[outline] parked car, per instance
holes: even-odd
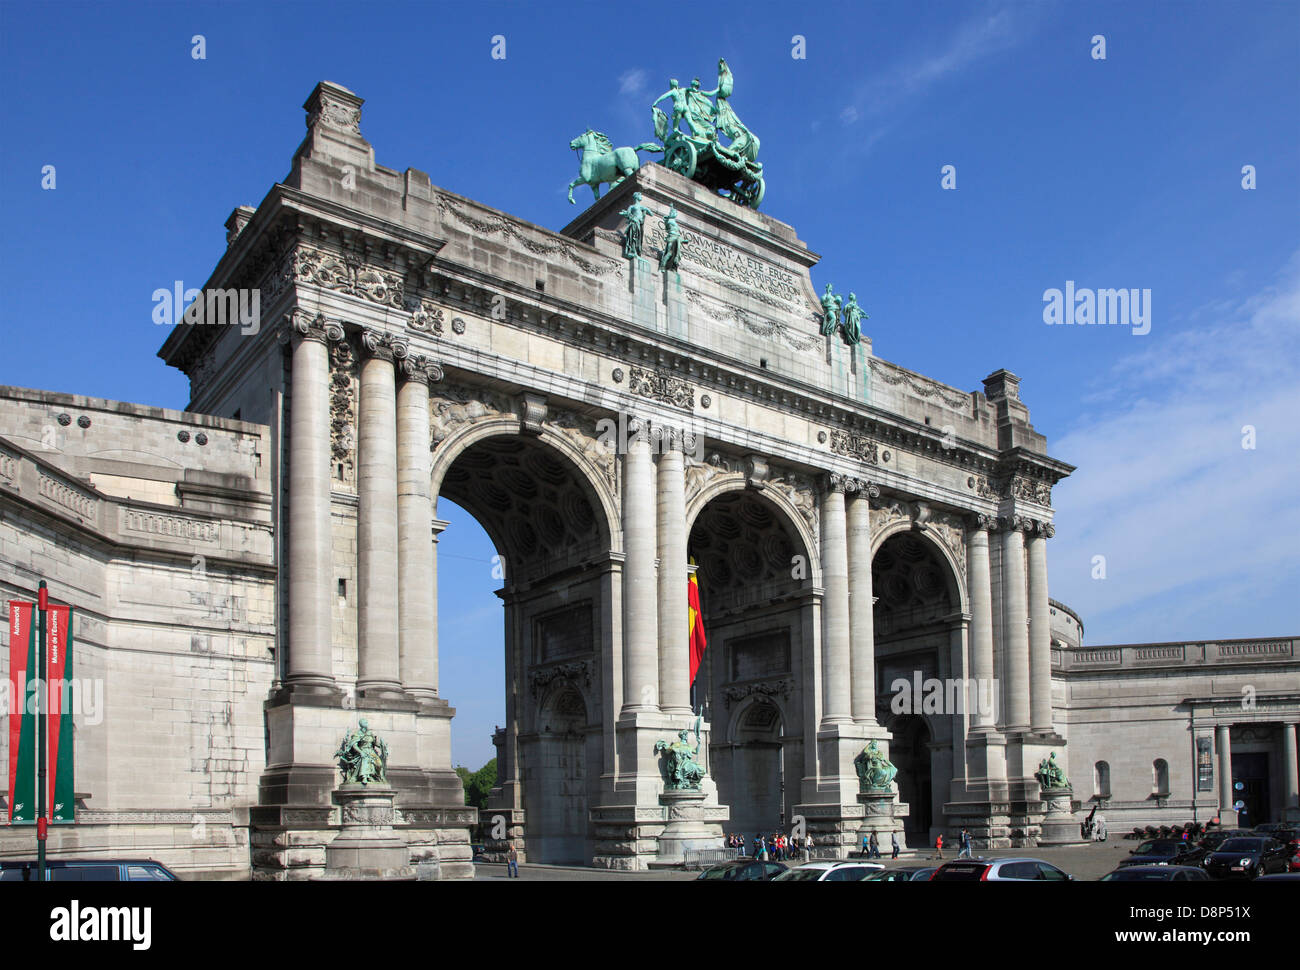
[[[864,881],[928,881],[938,867],[905,866],[886,869],[867,876]]]
[[[1213,879],[1253,879],[1268,873],[1288,871],[1290,862],[1287,846],[1273,839],[1259,836],[1231,838],[1225,841],[1206,859],[1204,869]]]
[[[1252,837],[1253,833],[1248,830],[1237,829],[1233,830],[1218,830],[1210,832],[1205,835],[1185,852],[1179,864],[1184,865],[1198,865],[1203,866],[1210,854],[1226,841],[1231,838],[1244,837]]]
[[[120,860],[107,859],[103,860],[46,860],[47,879],[52,882],[83,881],[178,881],[178,877],[165,866],[153,860],[143,859],[132,859]],[[35,881],[38,863],[34,860],[0,861],[0,882]]]
[[[1293,882],[1300,883],[1300,872],[1292,871],[1294,872],[1272,874],[1261,876],[1254,881],[1258,882]]]
[[[1159,839],[1142,842],[1129,856],[1118,863],[1118,867],[1158,865],[1178,865],[1193,847],[1190,843],[1172,839]]]
[[[782,863],[743,859],[741,860],[732,860],[714,865],[702,871],[696,879],[707,881],[770,881],[789,868]]]
[[[1030,858],[1011,858],[989,859],[976,858],[951,861],[941,866],[932,874],[929,881],[1072,881],[1073,876],[1044,861]]]
[[[1121,861],[1120,867],[1102,876],[1100,881],[1131,881],[1136,882],[1159,881],[1210,881],[1210,878],[1201,867],[1165,864],[1143,865],[1126,865]]]
[[[797,866],[775,876],[773,881],[862,881],[869,876],[885,869],[882,864],[854,861],[820,861],[807,863]]]

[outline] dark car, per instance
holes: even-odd
[[[1207,859],[1204,866],[1205,870],[1213,879],[1253,879],[1268,873],[1287,871],[1290,857],[1286,846],[1274,839],[1258,836],[1226,839]]]
[[[1126,865],[1121,861],[1120,867],[1101,877],[1100,881],[1129,881],[1136,882],[1159,881],[1209,881],[1209,876],[1200,867],[1164,864],[1148,865]]]
[[[928,881],[938,867],[903,866],[884,870],[868,876],[864,881]]]
[[[701,872],[697,879],[708,881],[769,881],[781,873],[786,871],[788,867],[780,863],[755,860],[733,860],[712,866]]]
[[[153,860],[141,859],[109,860],[46,860],[47,879],[52,882],[87,881],[178,881],[178,877],[166,867]],[[0,882],[35,881],[38,863],[34,860],[0,862]]]
[[[1161,865],[1178,865],[1191,847],[1189,843],[1173,839],[1159,839],[1144,842],[1135,849],[1131,855],[1118,863],[1118,867]]]
[[[1291,872],[1287,873],[1280,873],[1261,876],[1254,881],[1258,882],[1291,882],[1300,883],[1300,872]]]
[[[1186,852],[1178,864],[1185,865],[1203,865],[1210,855],[1214,851],[1228,839],[1242,837],[1253,837],[1254,833],[1248,830],[1218,830],[1207,833],[1191,847]]]

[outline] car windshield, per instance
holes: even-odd
[[[1130,868],[1111,872],[1102,877],[1101,881],[1169,881],[1173,875],[1173,870],[1151,870]]]
[[[818,881],[828,870],[817,868],[819,869],[794,869],[784,872],[777,876],[775,881]]]
[[[1264,840],[1260,839],[1244,838],[1233,838],[1224,842],[1219,851],[1224,852],[1250,852],[1259,851],[1263,846]]]
[[[721,880],[730,878],[734,878],[733,873],[740,867],[734,866],[722,866],[712,868],[703,872],[699,878],[702,880]]]
[[[1151,841],[1141,844],[1135,854],[1148,855],[1171,855],[1176,854],[1180,846],[1178,842],[1164,841]]]

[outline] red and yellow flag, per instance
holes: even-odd
[[[697,576],[693,573],[689,576],[688,587],[690,654],[690,683],[694,683],[703,658],[707,643],[702,620]]]

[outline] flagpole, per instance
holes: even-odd
[[[37,779],[37,881],[45,882],[47,818],[47,734],[48,695],[47,646],[46,640],[47,628],[48,593],[46,582],[41,579],[38,590],[37,639],[38,643],[36,704],[38,768]]]

